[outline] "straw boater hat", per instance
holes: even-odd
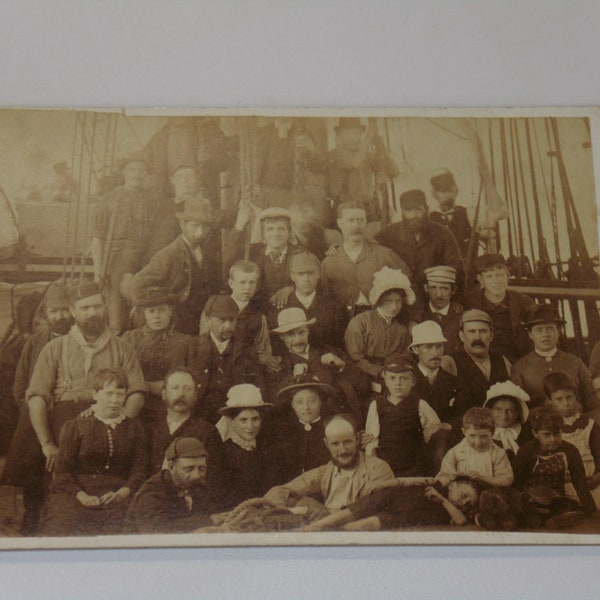
[[[285,379],[277,392],[277,399],[284,401],[291,401],[295,392],[302,389],[313,389],[320,393],[321,396],[330,396],[334,395],[335,391],[330,385],[321,382],[316,376],[307,374],[299,376],[292,376]]]
[[[179,297],[175,294],[171,293],[165,288],[156,286],[158,287],[149,287],[141,290],[134,298],[134,304],[139,307],[143,308],[147,308],[162,305],[173,305],[177,303]]]
[[[490,408],[490,406],[494,404],[495,400],[506,397],[510,398],[516,401],[520,408],[521,412],[521,421],[523,422],[527,421],[529,414],[529,409],[527,404],[531,397],[520,387],[510,381],[496,383],[489,388],[486,393],[486,400],[483,406],[485,408]]]
[[[225,406],[219,409],[219,413],[224,416],[229,416],[234,412],[246,409],[251,409],[260,411],[272,406],[272,404],[263,402],[260,389],[252,384],[245,383],[236,385],[230,388],[227,395],[228,399]]]
[[[527,309],[524,325],[527,329],[534,325],[539,324],[554,323],[558,325],[564,325],[565,321],[557,314],[552,306],[548,304],[535,304]]]
[[[431,320],[426,320],[414,326],[411,333],[412,335],[412,342],[408,347],[409,350],[416,346],[423,344],[431,344],[444,343],[448,341],[444,336],[441,328],[439,324]]]
[[[410,279],[399,269],[395,269],[385,266],[373,275],[373,286],[369,293],[369,302],[374,307],[384,293],[393,290],[403,290],[406,294],[406,303],[410,305],[414,304],[416,298],[410,284]]]
[[[304,311],[299,308],[292,307],[281,310],[278,315],[277,320],[278,327],[273,329],[271,333],[285,333],[300,327],[313,325],[316,321],[316,316],[308,320]]]

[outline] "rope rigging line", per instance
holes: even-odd
[[[519,278],[522,278],[522,264],[520,259],[525,255],[524,248],[522,224],[518,187],[516,157],[512,125],[512,118],[508,122],[511,145],[512,169],[514,191],[515,207],[517,221],[517,225],[519,252],[519,259],[517,262],[517,269]]]
[[[514,256],[513,237],[516,245],[516,235],[514,213],[514,209],[512,199],[512,191],[510,185],[509,167],[508,160],[505,131],[504,126],[504,120],[500,119],[499,122],[500,132],[501,154],[503,181],[504,194],[509,208],[509,217],[507,221],[507,233],[509,249],[509,256]]]

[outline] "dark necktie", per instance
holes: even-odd
[[[283,256],[283,252],[281,251],[271,251],[270,253],[269,251],[269,256],[273,262],[274,264],[279,265],[282,263]]]

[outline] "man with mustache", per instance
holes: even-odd
[[[333,416],[325,425],[325,443],[332,459],[326,464],[307,471],[286,484],[271,488],[264,497],[279,506],[292,506],[298,504],[308,504],[311,511],[322,516],[333,510],[337,510],[367,495],[379,483],[393,479],[393,472],[386,462],[374,456],[367,456],[360,451],[360,437],[353,419],[348,415],[341,414]]]
[[[395,269],[399,269],[411,280],[412,273],[406,262],[390,249],[375,243],[366,238],[365,229],[367,222],[367,214],[363,204],[345,203],[339,204],[337,224],[342,234],[343,242],[324,259],[321,266],[321,281],[324,294],[332,298],[342,307],[346,309],[348,319],[370,308],[369,293],[372,287],[374,274],[386,266]]]
[[[144,404],[145,387],[142,373],[134,351],[126,342],[112,333],[105,323],[106,307],[98,282],[83,281],[69,289],[69,310],[75,322],[68,334],[49,341],[42,349],[36,362],[25,398],[32,427],[28,434],[14,438],[12,452],[19,457],[19,468],[23,471],[30,470],[41,450],[47,471],[53,471],[57,457],[59,436],[63,423],[76,417],[92,405],[92,381],[95,374],[103,368],[120,368],[125,372],[128,382],[128,395],[125,406],[125,414],[130,417],[136,417]],[[43,470],[39,473],[38,486],[43,487]]]
[[[490,316],[483,311],[475,309],[464,311],[461,317],[461,328],[459,332],[459,337],[462,343],[462,347],[454,356],[456,364],[459,389],[453,409],[455,419],[460,419],[468,409],[474,406],[482,407],[486,399],[486,393],[490,386],[495,383],[505,381],[510,378],[511,364],[505,357],[490,349],[493,338],[493,330]]]
[[[8,453],[1,480],[2,484],[17,486],[23,488],[24,515],[20,530],[22,535],[33,535],[37,530],[45,495],[42,483],[45,463],[45,459],[38,444],[31,445],[27,468],[23,468],[20,455],[20,439],[31,440],[33,433],[27,405],[24,403],[25,395],[37,359],[43,347],[51,340],[68,333],[72,323],[72,318],[69,309],[69,297],[66,285],[61,280],[51,284],[46,291],[43,301],[44,326],[37,332],[27,338],[23,347],[16,370],[13,388],[14,400],[21,410],[18,423],[14,435],[14,440]]]
[[[223,464],[221,439],[216,428],[210,423],[194,414],[198,395],[197,385],[191,370],[185,367],[180,366],[172,369],[165,378],[164,385],[161,395],[163,403],[153,420],[149,423],[148,432],[150,444],[150,472],[155,473],[161,470],[166,450],[175,439],[182,437],[194,438],[202,443],[210,455],[210,460],[207,470],[207,478],[213,499],[217,503],[222,486],[222,472]]]
[[[231,296],[220,294],[209,297],[204,310],[209,331],[200,335],[191,358],[191,369],[198,384],[198,401],[194,413],[214,424],[220,419],[219,409],[225,405],[227,400],[227,393],[232,386],[243,383],[251,383],[264,390],[264,372],[254,345],[239,338],[235,333],[239,309],[238,305]]]
[[[433,266],[442,265],[453,267],[456,271],[457,297],[461,296],[464,290],[465,277],[461,253],[453,234],[445,227],[430,220],[426,197],[423,191],[418,189],[414,189],[404,192],[400,197],[400,202],[402,221],[389,225],[375,235],[376,241],[392,250],[407,263],[414,276],[414,289],[418,291],[422,300],[426,301],[424,287],[426,283],[425,270]]]

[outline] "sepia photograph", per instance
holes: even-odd
[[[596,544],[600,529],[600,297],[596,176],[598,113],[594,110],[179,110],[0,110],[0,522],[0,549],[113,547],[365,544]]]

